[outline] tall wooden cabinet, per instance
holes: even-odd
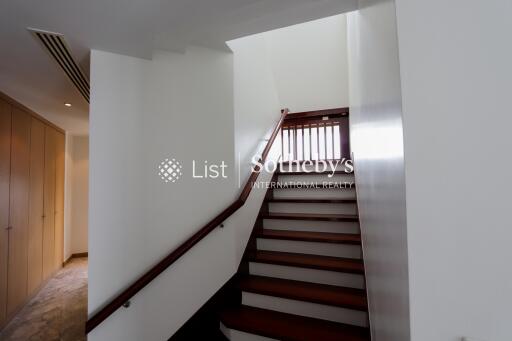
[[[44,190],[44,217],[42,262],[43,266],[43,277],[48,278],[55,269],[54,259],[55,257],[55,187],[56,181],[56,140],[55,135],[50,127],[46,127],[45,140],[45,148],[44,161],[45,165],[44,170],[44,187],[49,190]]]
[[[30,139],[31,115],[16,108],[12,108],[11,113],[11,161],[10,182],[9,227],[8,251],[7,315],[14,313],[17,309],[25,300],[27,296],[27,268],[28,246],[28,219],[29,197],[30,163]]]
[[[34,113],[0,93],[0,312],[0,329],[7,322],[56,270],[62,266],[63,259],[64,183],[64,168],[65,138],[63,132]]]
[[[56,269],[61,268],[64,258],[64,213],[65,171],[65,135],[62,133],[54,130],[56,142],[55,146],[56,148],[56,161],[55,194],[55,215],[54,219],[55,229],[55,244],[54,265]]]
[[[9,194],[10,172],[11,133],[11,108],[8,103],[0,99],[0,326],[6,318],[7,300],[8,242],[9,208]]]
[[[30,183],[29,219],[28,250],[28,291],[32,292],[38,288],[43,278],[43,265],[42,261],[43,243],[44,206],[43,202],[44,198],[44,185],[45,125],[38,119],[32,118],[31,132]]]

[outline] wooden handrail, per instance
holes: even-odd
[[[86,325],[86,334],[91,331],[132,298],[136,294],[158,276],[195,245],[234,213],[245,203],[260,172],[260,169],[253,171],[247,181],[238,198],[231,204],[173,251],[135,281],[127,288],[87,320]],[[289,110],[284,108],[281,112],[281,117],[273,131],[262,153],[260,160],[260,165],[265,163],[267,156]]]
[[[344,107],[342,108],[338,108],[319,110],[302,112],[292,113],[286,117],[286,121],[289,121],[299,119],[308,119],[325,116],[334,117],[345,117],[349,115],[349,107]]]

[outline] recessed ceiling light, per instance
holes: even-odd
[[[69,103],[67,103],[63,104],[67,107],[71,107],[73,105]]]

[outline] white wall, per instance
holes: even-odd
[[[93,312],[136,277],[150,263],[146,260],[144,244],[146,233],[144,210],[145,195],[142,168],[144,158],[143,129],[140,129],[145,112],[143,97],[145,86],[145,67],[147,62],[136,59],[92,50],[91,55],[91,89],[90,124],[89,213],[89,264],[88,309],[89,313]],[[114,315],[120,328],[119,332],[126,332],[128,336],[136,333],[123,321],[122,316]],[[106,329],[104,325],[88,335],[90,340],[101,340],[101,332]],[[114,336],[113,340],[119,340],[123,336]],[[134,310],[127,310],[124,314],[130,313]]]
[[[245,160],[258,141],[249,141],[245,136],[261,137],[278,119],[276,94],[268,90],[270,78],[263,82],[260,73],[233,76],[239,65],[251,66],[254,61],[254,71],[270,69],[256,60],[247,61],[239,60],[230,53],[191,46],[185,54],[157,53],[151,61],[98,51],[92,51],[91,62],[92,97],[90,120],[91,157],[90,162],[90,199],[89,314],[97,311],[103,304],[177,246],[233,201],[238,194],[237,177],[235,170],[235,145]],[[162,340],[169,337],[214,293],[234,274],[238,266],[265,191],[253,191],[246,206],[225,223],[225,228],[215,230],[134,298],[129,309],[122,308],[88,335],[90,340]],[[225,161],[228,165],[227,179],[192,179],[192,160],[213,163]],[[165,183],[157,176],[157,164],[166,157],[175,158],[183,164],[183,176],[177,183]],[[262,119],[249,121],[255,102]],[[234,98],[233,82],[244,87]],[[237,124],[244,132],[244,136],[235,133],[235,116]],[[247,51],[241,56],[253,58]]]
[[[228,42],[228,45],[233,52],[234,64],[234,99],[235,149],[237,164],[240,168],[240,182],[242,186],[250,173],[251,159],[259,150],[280,117],[280,109],[277,90],[264,35],[258,34]]]
[[[242,185],[249,174],[251,158],[263,145],[271,130],[279,118],[280,109],[288,108],[295,112],[348,106],[349,101],[348,94],[347,20],[345,15],[338,15],[259,34],[252,35],[227,42],[228,47],[233,51],[234,63],[235,155],[237,166],[241,164],[240,177]]]
[[[509,156],[511,147],[510,128],[512,121],[510,106],[510,91],[512,87],[512,46],[510,42],[512,2],[507,0],[475,1],[442,1],[396,0],[403,100],[405,142],[411,305],[412,339],[416,341],[445,340],[459,340],[464,335],[487,341],[511,341],[512,269],[510,265],[512,233],[510,218],[512,185],[509,180],[512,162]]]
[[[342,107],[347,107],[349,103],[348,78],[347,30],[346,15],[338,15],[263,33],[265,38],[273,71],[281,107],[286,107],[295,112]]]
[[[65,213],[64,236],[64,258],[67,259],[73,254],[88,252],[88,178],[89,156],[89,140],[88,136],[72,135],[66,134],[66,152],[65,161],[66,165],[65,190]]]
[[[157,53],[151,61],[96,51],[92,51],[92,95],[90,121],[91,154],[90,171],[90,240],[89,313],[93,312],[192,234],[234,198],[234,184],[225,180],[206,180],[192,179],[192,160],[220,163],[224,161],[228,164],[230,179],[233,171],[233,126],[232,59],[231,54],[193,47],[185,54]],[[227,240],[220,230],[214,232],[186,257],[161,276],[135,298],[131,309],[119,311],[89,335],[91,340],[154,340],[167,338],[227,280],[232,261],[225,252]],[[157,166],[164,158],[176,158],[183,166],[183,176],[178,183],[165,183],[159,178]]]
[[[410,341],[409,318],[409,304],[408,265],[404,165],[400,79],[396,26],[395,8],[393,0],[360,0],[360,11],[348,14],[350,82],[350,118],[351,146],[354,157],[360,220],[362,234],[370,312],[370,321],[373,341]],[[437,337],[429,340],[443,340]],[[435,329],[435,324],[429,327]]]
[[[281,66],[273,67],[266,33],[229,42],[234,54],[190,46],[185,54],[157,52],[151,61],[98,51],[91,53],[91,70],[92,94],[90,120],[91,156],[90,167],[89,314],[94,313],[106,302],[193,233],[235,198],[248,175],[250,158],[265,144],[271,130],[279,118],[282,105],[279,100],[276,73]],[[214,231],[155,281],[135,297],[130,308],[118,311],[89,335],[90,340],[160,340],[170,336],[215,292],[236,272],[264,195],[265,190],[253,190],[245,206],[225,223],[225,228]],[[228,179],[192,179],[192,159],[202,164],[203,160],[213,163],[224,161],[228,164]],[[157,174],[157,165],[168,156],[182,162],[184,175],[177,183],[164,184]],[[313,29],[306,45],[313,43],[320,33],[331,34],[331,39],[343,41],[340,45],[345,50],[343,31],[339,36],[340,20],[321,29]],[[310,100],[311,110],[345,105],[337,100],[346,96],[346,90],[328,95],[332,102]],[[330,74],[331,88],[347,81],[334,68]],[[297,62],[296,71],[301,65],[322,64],[324,60],[310,56]],[[295,111],[310,109],[290,102]],[[333,53],[329,62],[335,65],[337,55]],[[262,180],[268,180],[272,174],[261,174]],[[293,95],[296,100],[301,99],[298,93]],[[238,174],[237,163],[242,166]]]
[[[244,185],[251,172],[251,161],[254,155],[260,155],[281,115],[275,80],[264,35],[258,34],[231,41],[227,43],[233,52],[234,69],[235,147],[238,174],[234,175],[238,180],[237,188]],[[254,188],[245,205],[230,219],[230,223],[238,227],[233,231],[236,248],[237,259],[241,259],[252,230],[254,222],[259,212],[266,190]],[[280,142],[277,138],[268,160],[276,160],[280,153]],[[270,181],[272,174],[262,173],[258,181]]]

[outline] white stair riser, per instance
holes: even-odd
[[[314,182],[324,182],[322,181],[331,182],[349,182],[353,183],[355,178],[353,174],[335,174],[331,177],[328,176],[328,174],[317,174],[311,173],[308,175],[278,175],[278,182],[307,182],[305,183]]]
[[[302,231],[324,232],[341,233],[359,233],[359,222],[343,222],[321,221],[294,220],[274,219],[264,219],[263,223],[263,227],[267,229],[283,230]]]
[[[299,167],[296,162],[292,163],[291,166],[288,164],[279,165],[279,170],[283,172],[289,171],[293,172],[297,172],[297,171],[301,172],[305,170],[308,171],[316,171],[315,163],[318,163],[315,161],[313,161],[313,166],[308,163],[304,165],[300,163]],[[346,167],[340,162],[333,161],[332,163],[335,168],[336,171],[344,171],[346,170],[351,171],[350,167]],[[327,162],[326,161],[327,169],[327,170],[331,170],[331,165]],[[319,161],[318,166],[319,170],[323,169],[322,165]]]
[[[328,243],[282,240],[257,238],[257,250],[286,252],[308,254],[317,255],[360,259],[362,256],[361,251],[361,247],[357,245],[352,245]]]
[[[366,327],[368,326],[367,316],[366,312],[320,304],[264,295],[257,294],[246,292],[242,292],[242,304],[250,306],[303,316],[359,326]]]
[[[269,208],[270,212],[287,213],[306,213],[329,214],[357,214],[356,204],[343,204],[321,203],[270,203]]]
[[[249,273],[252,275],[262,276],[301,281],[314,283],[348,287],[360,289],[364,289],[365,285],[364,276],[362,275],[321,270],[279,265],[249,262]]]
[[[317,189],[313,189],[309,188],[307,189],[301,188],[303,189],[274,189],[273,193],[275,198],[293,198],[316,199],[355,199],[356,195],[355,188],[349,188]]]
[[[240,331],[234,329],[228,328],[221,323],[220,325],[220,329],[226,338],[227,338],[231,341],[278,341],[278,340],[261,336]]]

